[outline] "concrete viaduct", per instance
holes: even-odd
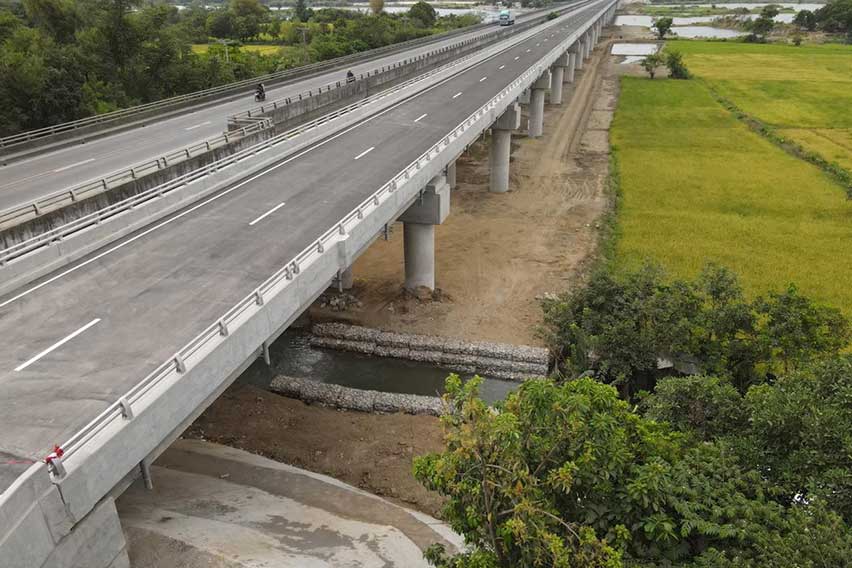
[[[511,134],[521,128],[521,106],[527,108],[529,137],[542,136],[545,99],[561,105],[563,84],[573,82],[614,13],[617,0],[587,0],[570,4],[556,18],[509,37],[348,112],[288,135],[266,140],[240,154],[202,168],[192,176],[94,223],[0,267],[0,333],[8,340],[0,343],[0,563],[13,567],[63,567],[114,568],[128,566],[125,542],[113,500],[140,476],[150,484],[150,464],[255,359],[268,356],[268,347],[329,285],[348,285],[354,260],[397,219],[404,224],[405,286],[435,288],[434,228],[450,214],[450,194],[455,184],[455,160],[476,140],[490,130],[490,192],[508,191]],[[15,286],[3,288],[2,282],[15,273]]]

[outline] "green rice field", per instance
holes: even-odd
[[[852,260],[848,254],[852,241],[852,206],[843,189],[817,167],[791,156],[741,123],[714,98],[711,87],[749,113],[773,126],[797,131],[796,139],[827,156],[850,160],[848,128],[852,127],[852,48],[837,46],[793,47],[713,42],[674,42],[697,79],[685,81],[625,77],[611,135],[620,174],[622,201],[618,215],[615,268],[635,267],[647,258],[661,263],[673,276],[695,276],[706,262],[719,262],[738,272],[749,294],[759,294],[794,282],[804,292],[852,316]]]

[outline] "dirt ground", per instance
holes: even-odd
[[[442,503],[440,496],[425,490],[412,476],[412,457],[442,449],[441,427],[438,419],[430,416],[415,416],[402,414],[382,415],[332,409],[287,398],[251,386],[237,385],[227,391],[185,432],[184,437],[202,439],[241,449],[308,470],[329,475],[355,486],[437,517]]]
[[[536,330],[542,318],[538,300],[544,294],[564,292],[576,285],[596,253],[598,221],[609,206],[607,185],[609,152],[607,132],[615,104],[617,87],[604,39],[573,85],[565,84],[562,106],[546,105],[544,136],[534,140],[521,135],[513,136],[509,193],[489,194],[488,139],[478,141],[457,162],[457,188],[452,192],[450,214],[444,224],[436,227],[436,278],[440,299],[424,301],[404,296],[401,286],[404,274],[402,224],[393,227],[388,241],[378,240],[354,265],[355,287],[351,292],[361,304],[342,312],[314,307],[311,318],[343,320],[389,330],[460,337],[518,344],[541,345]]]
[[[401,231],[395,231],[390,240],[377,242],[356,264],[356,294],[364,306],[341,312],[313,309],[313,318],[347,319],[382,328],[526,344],[537,344],[535,329],[541,318],[536,296],[568,289],[581,281],[585,268],[596,253],[598,221],[610,205],[606,189],[609,156],[608,131],[617,97],[617,74],[637,72],[614,64],[603,43],[579,80],[564,93],[566,105],[547,108],[544,138],[535,140],[519,137],[513,140],[511,191],[504,195],[488,194],[487,145],[478,143],[458,161],[458,189],[453,192],[451,215],[437,232],[438,282],[446,296],[439,302],[403,298],[400,289],[403,271]],[[335,410],[293,400],[248,386],[235,386],[218,399],[185,434],[238,448],[333,477],[433,515],[439,515],[442,499],[420,487],[411,474],[413,456],[442,449],[440,421],[430,416],[377,415]]]

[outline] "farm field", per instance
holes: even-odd
[[[272,44],[247,44],[239,47],[238,50],[246,52],[255,52],[261,55],[273,55],[278,53],[284,46]],[[192,50],[194,53],[203,54],[208,52],[211,44],[192,44]]]
[[[793,46],[774,44],[751,44],[728,42],[669,41],[672,48],[682,52],[691,70],[721,95],[735,103],[738,107],[809,150],[820,154],[825,160],[837,162],[840,166],[852,171],[852,46],[835,44]]]
[[[694,45],[678,42],[692,71],[702,79],[683,81],[623,77],[619,104],[613,124],[612,141],[620,173],[622,197],[614,259],[616,268],[634,267],[649,258],[662,264],[672,275],[694,277],[706,262],[718,262],[738,272],[748,293],[755,295],[794,283],[805,293],[852,316],[852,264],[843,253],[852,241],[852,206],[843,189],[816,167],[790,155],[750,130],[717,102],[704,80],[717,83],[742,107],[764,119],[784,116],[787,124],[802,124],[806,116],[819,116],[823,122],[810,121],[813,126],[823,126],[830,115],[849,121],[849,109],[831,108],[832,102],[851,95],[836,92],[823,103],[806,98],[798,114],[784,113],[783,108],[798,108],[797,96],[806,91],[811,98],[830,93],[824,85],[797,86],[797,69],[785,80],[778,67],[760,75],[766,61],[752,59],[751,45],[742,44]],[[759,90],[744,97],[754,85],[769,85],[769,81],[790,81],[785,101],[762,107],[766,91]],[[828,74],[825,62],[811,73]],[[719,52],[729,50],[730,59]]]

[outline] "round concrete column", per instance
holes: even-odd
[[[447,182],[451,189],[455,189],[457,184],[456,179],[456,160],[447,165],[446,172],[446,176]]]
[[[562,89],[564,73],[564,67],[560,66],[555,66],[551,68],[552,75],[552,79],[550,93],[550,104],[562,104]]]
[[[531,100],[529,108],[529,119],[528,136],[534,138],[541,137],[543,133],[543,122],[545,95],[545,89],[533,88],[531,95]]]
[[[575,69],[577,55],[574,53],[568,53],[568,66],[564,74],[564,78],[566,82],[570,83],[574,83]]]
[[[340,287],[344,290],[348,290],[352,288],[354,284],[354,276],[352,266],[344,270],[340,274]]]
[[[404,235],[405,289],[414,290],[419,287],[425,287],[431,290],[435,289],[435,268],[434,225],[415,223],[403,223]]]
[[[585,52],[585,45],[584,40],[581,40],[576,44],[577,48],[577,52],[574,58],[575,60],[575,66],[576,70],[582,70],[584,66]]]
[[[510,156],[511,150],[511,130],[492,129],[492,134],[490,150],[490,182],[489,191],[495,193],[503,193],[508,191],[509,185]]]

